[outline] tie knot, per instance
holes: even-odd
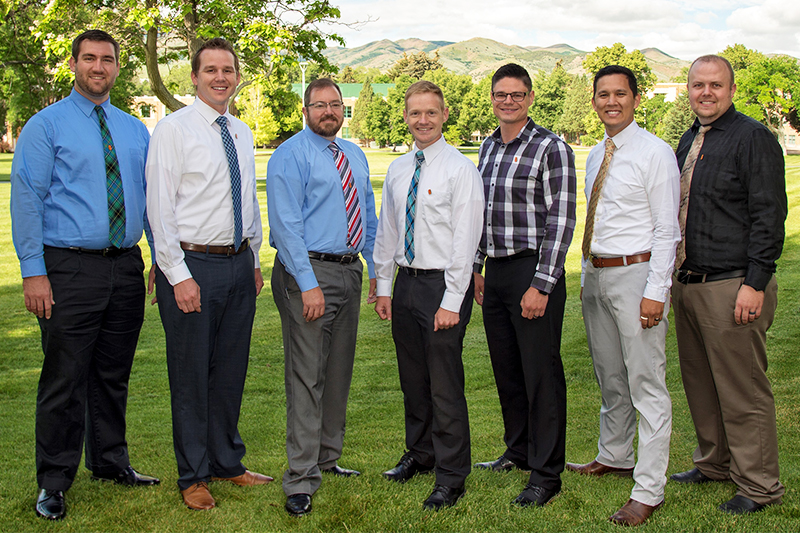
[[[710,125],[702,125],[704,126],[700,126],[699,131],[700,134],[704,134],[709,130],[710,130],[712,126]]]
[[[605,152],[608,153],[612,153],[616,150],[616,146],[612,138],[608,137],[605,142]]]
[[[338,146],[335,142],[331,142],[328,147],[332,152],[335,158],[337,156],[340,150]]]
[[[221,128],[227,128],[227,119],[224,115],[220,115],[215,121]]]
[[[104,115],[104,111],[102,107],[98,105],[96,105],[95,108],[94,108],[98,116],[102,118]]]
[[[422,164],[425,160],[424,151],[420,150],[416,152],[415,156],[417,164]]]

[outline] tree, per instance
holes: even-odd
[[[646,94],[654,87],[657,80],[656,75],[651,70],[647,63],[645,56],[638,50],[627,52],[625,46],[620,43],[616,43],[610,47],[597,47],[594,52],[588,53],[583,62],[583,67],[594,76],[601,68],[611,65],[620,65],[628,68],[633,72],[637,79],[638,86],[640,94]]]
[[[477,132],[481,135],[487,135],[497,127],[497,120],[493,113],[490,96],[491,92],[491,76],[486,76],[477,84],[473,85],[469,92],[465,95],[457,125],[464,139],[470,139],[473,132]]]
[[[74,26],[68,31],[61,27],[64,19],[86,4],[95,9],[101,26],[109,29],[127,50],[144,61],[153,93],[172,111],[184,106],[173,97],[165,85],[158,68],[159,63],[190,58],[206,39],[216,36],[228,36],[239,55],[242,69],[246,75],[239,89],[251,83],[255,74],[269,76],[272,72],[296,65],[300,56],[331,71],[335,70],[322,53],[328,39],[343,45],[342,37],[320,30],[321,24],[337,22],[341,12],[327,0],[230,0],[223,2],[215,0],[60,0],[51,0],[37,22],[39,35],[55,37],[45,39],[46,51],[61,48],[75,36]]]
[[[460,144],[462,137],[462,132],[458,125],[458,121],[462,111],[464,98],[474,85],[471,77],[467,75],[458,75],[443,68],[425,72],[423,79],[430,81],[440,87],[443,93],[445,103],[449,110],[449,116],[443,127],[445,137],[450,143]]]
[[[655,94],[649,98],[642,94],[639,107],[635,110],[635,119],[639,125],[652,133],[654,133],[668,111],[672,105],[670,102],[666,102],[664,94]]]
[[[370,139],[369,131],[367,125],[367,115],[370,107],[375,97],[372,87],[371,81],[367,80],[363,85],[353,110],[353,114],[350,123],[351,134],[355,138],[364,140],[368,143]]]
[[[408,55],[405,51],[402,57],[388,70],[387,74],[392,81],[396,82],[399,77],[403,75],[409,76],[415,80],[420,80],[427,71],[440,69],[444,68],[440,61],[438,49],[432,58],[428,56],[426,52],[422,51],[416,54],[412,53]]]
[[[264,82],[256,82],[247,87],[242,93],[237,106],[240,112],[239,118],[247,124],[253,132],[254,142],[256,146],[265,146],[277,137],[279,126],[268,104],[264,89]]]
[[[683,91],[672,104],[666,113],[663,119],[657,128],[655,134],[676,150],[681,137],[694,122],[695,116],[691,109],[688,92]]]
[[[556,123],[562,114],[564,104],[566,97],[567,87],[572,79],[563,67],[561,60],[558,60],[553,70],[549,75],[543,71],[538,72],[533,81],[534,98],[533,103],[528,112],[529,116],[538,124],[554,132]]]
[[[389,144],[391,127],[390,119],[391,115],[391,108],[388,102],[381,97],[374,98],[367,111],[365,122],[368,137],[372,139],[382,148]]]
[[[357,83],[354,70],[351,66],[348,65],[343,68],[334,78],[337,83]]]
[[[395,87],[389,89],[387,99],[390,109],[390,113],[389,117],[390,121],[389,142],[393,147],[403,144],[409,146],[413,143],[413,139],[403,118],[403,112],[405,108],[405,94],[407,89],[415,80],[410,76],[403,74],[398,77],[395,81]]]
[[[587,133],[584,124],[584,119],[589,113],[594,114],[591,104],[592,92],[592,87],[585,75],[581,76],[574,76],[567,88],[561,115],[555,125],[555,130],[563,134],[566,140],[573,143],[578,142],[581,136]]]
[[[736,44],[727,46],[719,55],[727,59],[730,63],[735,72],[746,69],[751,65],[765,58],[765,56],[759,52],[746,48],[743,44]]]

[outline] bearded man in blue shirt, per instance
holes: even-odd
[[[19,137],[12,165],[11,215],[13,239],[20,262],[26,308],[39,318],[44,358],[38,389],[36,417],[36,461],[39,496],[34,510],[45,519],[60,520],[66,515],[65,495],[77,473],[85,437],[86,467],[93,472],[92,478],[130,486],[159,484],[159,479],[137,473],[130,465],[127,446],[125,417],[129,376],[144,314],[145,289],[141,251],[137,245],[146,226],[144,168],[149,136],[144,124],[110,104],[109,93],[119,73],[119,44],[103,30],[88,30],[74,39],[69,66],[75,74],[75,84],[70,96],[44,109],[29,120]]]

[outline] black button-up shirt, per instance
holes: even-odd
[[[785,165],[781,149],[773,134],[762,124],[739,112],[731,105],[706,134],[693,174],[689,198],[686,228],[686,259],[681,268],[702,273],[718,273],[741,269],[747,269],[744,283],[758,290],[763,290],[775,272],[777,259],[781,256],[785,232],[784,223],[787,213],[787,199],[785,187]],[[677,151],[678,164],[682,168],[700,124],[697,120],[681,139]]]

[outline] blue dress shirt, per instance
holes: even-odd
[[[368,162],[362,151],[354,143],[338,138],[334,141],[348,158],[358,193],[365,236],[358,249],[346,246],[347,226],[341,179],[328,146],[331,142],[306,128],[276,148],[269,161],[267,175],[267,198],[270,233],[270,245],[277,249],[278,258],[295,279],[302,292],[318,287],[308,256],[309,251],[322,253],[341,254],[360,252],[366,261],[370,278],[376,278],[372,256],[377,225],[373,190],[369,178]]]
[[[19,258],[22,278],[46,274],[42,245],[65,248],[72,247],[99,249],[110,247],[105,165],[102,139],[95,104],[73,89],[69,96],[34,115],[23,128],[17,143],[11,170],[11,208],[13,241]],[[117,154],[123,185],[126,214],[126,232],[122,247],[132,247],[138,243],[146,226],[144,169],[150,135],[142,122],[118,109],[107,100],[102,105]]]

